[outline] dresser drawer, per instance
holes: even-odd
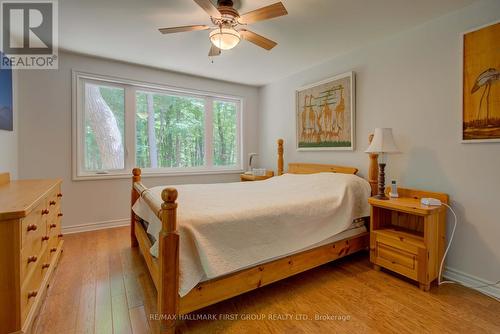
[[[47,214],[45,201],[42,201],[29,215],[22,220],[21,227],[21,246],[23,249],[26,244],[31,244],[34,240],[35,242],[41,238],[41,236],[45,235],[47,230],[46,224],[46,220]]]
[[[38,296],[40,292],[41,283],[44,277],[47,272],[49,262],[48,259],[48,247],[45,247],[43,253],[41,253],[39,258],[35,264],[34,262],[34,269],[31,271],[29,273],[21,287],[21,311],[22,321],[24,322],[34,302]]]
[[[20,257],[20,271],[21,283],[25,281],[23,280],[29,275],[30,271],[34,269],[42,255],[42,249],[48,242],[47,234],[46,217],[45,219],[46,214],[42,215],[45,205],[46,204],[43,202],[23,220],[21,224],[22,245]]]
[[[61,230],[61,219],[56,219],[58,218],[54,219],[53,219],[47,222],[47,235],[50,237],[59,235]]]
[[[25,281],[31,273],[37,266],[42,260],[43,255],[42,251],[43,247],[42,247],[41,243],[37,243],[37,247],[28,247],[21,250],[21,256],[20,271],[21,283],[24,283]],[[43,242],[46,243],[48,242]]]
[[[60,186],[57,186],[48,194],[47,199],[47,204],[49,208],[57,205],[60,204],[62,196]]]
[[[50,238],[49,244],[47,250],[47,259],[46,261],[50,263],[54,257],[57,251],[57,249],[61,240],[61,238],[57,236],[54,236]]]
[[[406,251],[377,241],[375,249],[375,258],[373,259],[375,263],[393,271],[399,273],[408,277],[416,280],[418,276],[418,259],[417,255],[407,251]]]

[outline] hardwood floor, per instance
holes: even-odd
[[[379,272],[372,269],[368,259],[368,253],[363,253],[343,259],[190,314],[190,318],[215,317],[219,320],[183,320],[180,326],[181,333],[416,333],[500,333],[500,303],[469,289],[456,285],[447,285],[432,288],[430,293],[420,291],[416,285],[383,271]],[[102,334],[153,333],[158,330],[158,321],[149,318],[149,314],[156,312],[156,292],[144,262],[137,249],[129,248],[129,228],[117,228],[65,236],[65,249],[54,279],[35,325],[34,333],[51,333],[72,334],[91,333]]]

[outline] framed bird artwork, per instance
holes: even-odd
[[[500,20],[492,24],[464,33],[462,37],[463,45],[463,58],[462,69],[463,73],[462,100],[463,104],[462,113],[462,142],[500,142]]]

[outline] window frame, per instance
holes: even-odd
[[[136,166],[136,91],[142,91],[163,94],[204,99],[205,103],[205,165],[196,167],[152,168],[142,168],[142,175],[148,177],[223,174],[239,173],[243,172],[243,156],[244,152],[243,121],[244,97],[170,86],[113,77],[105,75],[101,75],[72,70],[72,162],[73,180],[89,180],[123,178],[128,178],[132,169]],[[85,151],[84,141],[85,91],[85,82],[124,89],[124,109],[125,114],[124,121],[124,169],[118,170],[89,172],[84,170],[83,162]],[[235,166],[212,166],[213,146],[213,101],[231,102],[236,104],[237,122],[237,160]]]

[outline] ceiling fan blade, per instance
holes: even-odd
[[[209,57],[219,56],[221,53],[221,49],[217,48],[216,46],[212,44],[208,54]]]
[[[188,26],[184,26],[165,28],[160,28],[159,31],[163,34],[176,33],[181,32],[185,32],[202,30],[206,30],[210,28],[209,26],[205,25],[192,25]]]
[[[210,0],[193,0],[203,9],[212,17],[221,17],[221,15],[217,8],[214,5]]]
[[[246,13],[240,16],[238,21],[243,24],[248,24],[277,17],[289,14],[284,6],[281,2],[277,2],[277,3]]]
[[[273,41],[246,29],[241,29],[239,32],[241,37],[246,40],[255,44],[258,46],[263,48],[267,50],[271,50],[273,48],[277,45],[277,43]]]

